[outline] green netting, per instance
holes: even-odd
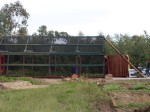
[[[77,37],[46,37],[34,37],[30,36],[28,37],[3,37],[0,45],[0,51],[15,52],[102,52],[103,48],[102,46],[103,44],[103,37]]]
[[[104,54],[103,45],[104,37],[100,36],[82,36],[84,37],[79,36],[59,37],[37,36],[29,36],[23,37],[15,36],[11,36],[9,37],[5,37],[1,38],[0,49],[0,53],[1,55],[5,55],[5,63],[0,63],[1,66],[5,66],[7,68],[6,70],[6,74],[11,74],[11,73],[15,74],[15,72],[20,73],[24,75],[33,74],[30,72],[34,71],[34,75],[38,75],[41,73],[45,75],[58,74],[67,74],[70,69],[71,66],[76,66],[78,69],[78,73],[82,74],[87,73],[95,73],[102,74],[104,71]]]

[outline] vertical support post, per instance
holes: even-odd
[[[7,65],[6,70],[6,74],[8,74],[9,66],[8,67],[9,61],[9,55],[7,55]]]
[[[77,38],[77,44],[76,51],[78,54],[79,50],[79,45],[78,47],[79,43],[79,35]],[[78,59],[79,56],[77,54],[76,59],[76,64],[79,64]],[[78,76],[80,73],[79,69],[80,69],[78,65],[77,68],[77,72]]]
[[[3,66],[5,65],[1,66],[2,74],[4,77],[5,71],[5,66]],[[5,56],[3,54],[1,58],[3,59],[1,60],[3,65],[5,62]]]
[[[2,64],[1,66],[2,62],[1,55],[0,56],[0,76],[2,76]]]
[[[76,65],[78,65],[78,56],[76,56]],[[79,74],[79,72],[78,68],[79,70],[78,66],[76,66],[77,70],[76,68],[77,72],[76,70],[77,74]]]
[[[106,74],[106,60],[104,55],[103,57],[103,73],[105,77]],[[101,38],[102,44],[102,52],[104,53],[105,52],[104,49],[104,43],[105,39],[103,38]],[[101,61],[101,57],[100,56],[100,61]],[[101,64],[102,64],[102,63],[99,63]]]
[[[105,56],[103,56],[103,73],[105,76],[106,72],[106,66],[105,63],[106,65],[105,60]],[[100,58],[101,58],[101,57],[100,56]],[[101,61],[101,60],[100,59],[100,61]]]
[[[51,66],[50,65],[51,61],[50,57],[51,58],[49,54],[49,77],[51,74]]]
[[[34,55],[32,58],[32,64],[35,64],[34,63]],[[32,71],[34,71],[34,66],[32,65]]]
[[[24,69],[25,57],[23,55],[23,76],[24,74]]]
[[[54,58],[55,61],[55,66],[56,64],[57,63],[56,60],[56,54],[55,56],[55,60]],[[55,73],[57,73],[57,71],[56,66],[55,67]]]
[[[81,62],[82,64],[81,60],[81,56],[79,56],[79,60],[80,66],[79,65],[80,69],[79,73],[80,75],[82,70],[81,69]]]

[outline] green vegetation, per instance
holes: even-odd
[[[147,87],[143,84],[137,84],[133,86],[133,90],[142,90],[140,89],[144,90],[142,89],[148,89],[148,87]]]
[[[102,86],[98,87],[95,83],[87,81],[83,81],[77,80],[78,81],[68,82],[64,82],[60,84],[56,84],[50,85],[46,88],[29,89],[23,90],[0,90],[0,111],[5,112],[10,112],[8,111],[15,112],[26,112],[30,111],[35,112],[50,112],[48,111],[55,112],[98,112],[99,110],[98,104],[99,105],[104,102],[106,103],[110,103],[110,98],[108,95],[109,92],[140,92],[150,92],[150,90],[147,85],[149,85],[149,82],[138,83],[138,81],[123,81],[105,84]],[[149,102],[143,102],[145,103],[138,102],[134,102],[136,103],[122,104],[118,104],[114,106],[117,108],[121,108],[119,109],[126,108],[141,108],[149,106],[150,104]],[[23,80],[28,81],[33,83],[34,79],[30,78],[18,77],[0,77],[0,82]],[[129,89],[125,87],[128,86],[128,83],[132,88]]]
[[[103,87],[104,91],[109,92],[114,91],[115,92],[119,91],[117,92],[124,92],[122,91],[126,92],[130,92],[128,91],[133,92],[137,92],[135,91],[140,92],[140,91],[143,92],[150,92],[150,87],[147,85],[150,85],[150,82],[146,81],[132,80],[125,80],[123,81],[117,81],[114,83],[105,84]]]
[[[114,84],[105,84],[107,85],[103,85],[105,86],[103,87],[105,91],[110,92],[110,91],[114,91],[123,90],[123,89],[120,85]]]
[[[124,34],[125,35],[119,34],[118,34],[112,37],[108,36],[106,37],[122,54],[130,56],[129,57],[129,58],[133,65],[137,67],[140,63],[142,67],[146,67],[147,61],[149,58],[150,60],[150,53],[147,51],[149,51],[150,41],[150,37],[147,33],[146,30],[143,35],[135,35],[131,36]],[[110,46],[107,42],[104,43],[105,47],[104,47],[106,55],[112,55],[117,54]]]
[[[11,82],[19,80],[26,81],[27,81],[33,84],[41,84],[41,82],[35,79],[27,77],[10,77],[0,76],[0,82]]]
[[[150,105],[150,103],[130,103],[128,104],[114,106],[117,108],[131,108],[138,107],[136,108],[146,107]]]
[[[96,84],[88,82],[63,82],[65,83],[50,85],[49,87],[45,88],[32,89],[22,90],[8,90],[0,91],[0,111],[3,112],[50,112],[96,112],[99,110],[96,108],[96,104],[100,101],[108,101],[109,99],[107,95],[103,92],[100,89]]]

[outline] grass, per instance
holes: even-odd
[[[141,81],[137,81],[131,80],[133,81],[118,81],[118,83],[109,83],[104,85],[103,88],[104,91],[109,92],[113,91],[114,92],[150,92],[150,86],[149,88],[150,82],[145,82],[143,81],[139,82]],[[131,86],[130,89],[127,87],[126,86],[126,84],[129,84]],[[125,85],[124,87],[124,85],[120,85],[120,83],[124,83]]]
[[[103,89],[108,92],[113,91],[118,91],[119,90],[120,91],[124,89],[119,85],[115,84],[107,84],[105,85],[104,85]]]
[[[0,82],[11,82],[19,80],[26,81],[27,81],[33,84],[41,84],[41,82],[35,79],[27,77],[10,77],[0,76]]]
[[[57,84],[53,84],[46,88],[31,89],[23,90],[8,90],[0,91],[0,112],[95,112],[100,111],[96,108],[96,104],[99,100],[104,101],[105,101],[109,100],[108,96],[103,92],[101,90],[96,84],[88,82],[63,82],[65,83]]]
[[[139,90],[150,89],[147,87],[143,84],[137,84],[133,86],[133,90]]]
[[[149,83],[149,82],[138,83],[140,82],[138,81],[133,81],[127,82],[133,85],[131,90],[129,90],[116,83],[111,83],[103,85],[103,87],[99,87],[94,83],[86,81],[82,82],[83,81],[77,81],[73,82],[66,82],[59,84],[53,84],[46,88],[31,89],[21,90],[0,90],[0,112],[99,112],[99,108],[95,105],[100,104],[100,102],[107,102],[111,101],[107,94],[108,93],[112,91],[118,92],[119,91],[130,92],[128,91],[135,92],[141,91],[144,92],[150,92],[150,88],[148,87]],[[33,84],[39,84],[41,83],[36,80],[31,78],[18,77],[0,77],[0,82],[9,82],[19,80],[28,81],[32,83]],[[119,108],[123,108],[142,107],[146,106],[150,104],[144,103],[140,104],[139,102],[135,103],[130,103],[126,105],[118,105],[115,107]]]
[[[116,108],[133,108],[138,107],[136,108],[141,108],[145,107],[150,106],[150,103],[148,102],[144,103],[132,103],[121,105],[117,105]]]

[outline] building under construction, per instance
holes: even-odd
[[[63,37],[35,36],[25,36],[27,37],[19,36],[5,36],[7,37],[2,37],[0,43],[0,57],[1,75],[12,76],[22,76],[51,77],[68,76],[71,74],[70,71],[71,67],[76,67],[77,69],[77,74],[82,75],[88,74],[88,76],[99,76],[103,75],[105,71],[104,50],[104,37],[102,36],[71,36]]]

